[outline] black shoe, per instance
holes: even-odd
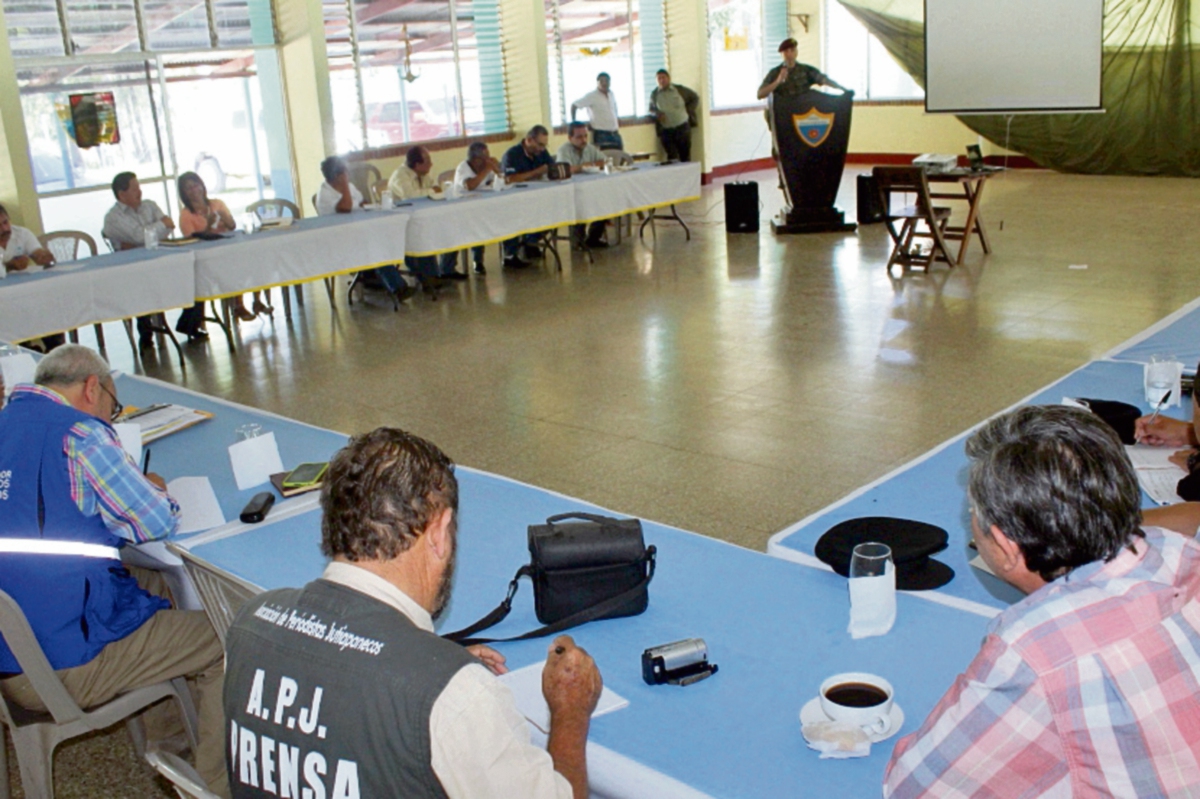
[[[443,280],[460,281],[468,280],[468,275],[456,271],[446,274],[438,276]]]
[[[474,273],[478,275],[486,275],[487,271],[482,261],[477,261],[474,265]]]
[[[544,252],[540,247],[527,245],[523,249],[524,260],[528,262],[544,258]]]
[[[138,349],[143,350],[152,349],[154,346],[153,334],[143,334],[139,336]]]
[[[515,255],[505,257],[503,263],[504,268],[519,269],[530,267],[530,263]]]
[[[602,240],[588,240],[586,244],[587,248],[592,249],[601,249],[606,248],[610,245],[606,241]]]
[[[204,329],[198,329],[187,334],[189,341],[205,341],[209,339],[209,333]]]
[[[416,286],[406,283],[394,293],[395,298],[397,302],[403,302],[414,297],[420,289]]]

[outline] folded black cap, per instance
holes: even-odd
[[[1136,436],[1136,420],[1142,416],[1142,412],[1138,407],[1125,402],[1110,400],[1079,398],[1077,401],[1083,404],[1115,430],[1123,444],[1130,445],[1137,443]]]
[[[924,522],[888,517],[863,517],[844,521],[831,528],[817,541],[815,555],[842,576],[848,576],[853,548],[861,543],[878,542],[890,546],[896,570],[896,587],[901,590],[929,590],[943,586],[953,579],[955,571],[944,563],[931,559],[930,555],[945,549],[948,544],[948,533],[941,528]]]

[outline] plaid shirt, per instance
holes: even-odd
[[[1199,796],[1200,788],[1200,546],[1193,539],[1148,527],[1145,539],[1108,562],[1087,564],[1037,591],[996,618],[980,652],[917,731],[898,742],[885,776],[884,797],[1096,797]]]
[[[180,510],[178,504],[166,493],[149,482],[122,447],[118,438],[109,426],[89,418],[72,426],[63,444],[68,463],[71,497],[84,515],[91,516],[99,513],[110,532],[134,544],[169,536],[178,528]],[[17,402],[34,395],[65,405],[70,405],[60,394],[44,387],[30,384],[20,384],[14,390],[10,401]]]

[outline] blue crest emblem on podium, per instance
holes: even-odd
[[[792,118],[794,126],[798,136],[806,145],[815,148],[823,144],[833,127],[835,113],[823,113],[814,108],[803,114],[794,114]]]

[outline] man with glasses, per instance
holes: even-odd
[[[571,122],[568,126],[568,140],[557,151],[557,162],[570,164],[572,174],[578,174],[587,166],[598,167],[603,166],[606,158],[597,145],[588,143],[587,125],[579,122]],[[605,220],[594,220],[586,228],[586,239],[583,224],[572,226],[572,233],[577,243],[588,248],[604,248],[608,246],[605,240]]]
[[[500,161],[508,184],[519,183],[545,178],[550,164],[554,163],[553,157],[547,152],[548,130],[541,124],[531,128],[522,141],[508,149]],[[527,234],[507,240],[503,243],[504,257],[503,266],[510,268],[527,267],[534,258],[540,257],[541,253],[538,243],[540,237],[536,234]]]
[[[122,410],[108,364],[94,350],[68,343],[48,354],[38,365],[34,384],[17,385],[0,415],[0,587],[21,606],[48,660],[72,696],[84,708],[100,705],[135,687],[186,676],[194,681],[199,713],[201,738],[195,765],[213,791],[228,794],[223,758],[223,720],[221,706],[224,652],[204,612],[172,610],[161,574],[139,570],[136,576],[122,564],[119,550],[127,543],[139,543],[168,536],[178,529],[180,507],[167,495],[162,477],[143,473],[124,450],[110,423]],[[38,713],[46,710],[8,646],[0,639],[0,691],[10,701]],[[156,707],[148,716],[151,740],[165,738],[164,722]]]

